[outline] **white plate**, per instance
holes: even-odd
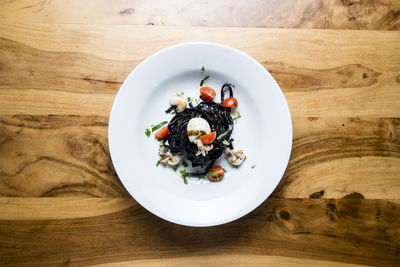
[[[212,43],[186,43],[161,50],[143,62],[130,74],[121,87],[115,99],[111,112],[108,131],[110,152],[115,169],[124,186],[137,202],[154,214],[168,221],[187,226],[211,226],[226,223],[242,217],[260,205],[272,192],[282,177],[290,156],[292,141],[292,127],[290,113],[284,96],[278,85],[269,73],[255,60],[241,51],[223,45]],[[206,75],[211,75],[204,85],[211,86],[217,91],[216,102],[220,100],[219,90],[226,81],[235,85],[234,95],[239,101],[238,109],[242,116],[237,122],[233,134],[235,148],[242,148],[248,158],[239,169],[231,168],[222,154],[220,162],[227,171],[223,181],[216,183],[199,181],[195,178],[189,179],[189,184],[184,184],[179,172],[173,172],[171,168],[156,167],[156,163],[159,158],[158,151],[159,144],[153,137],[149,138],[144,134],[145,129],[164,120],[169,120],[173,117],[164,112],[169,106],[169,98],[172,94],[184,92],[186,97],[199,97],[199,82]],[[207,70],[203,73],[199,72],[203,65]]]

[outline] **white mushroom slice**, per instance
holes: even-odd
[[[232,165],[237,166],[241,165],[245,159],[245,156],[242,150],[238,150],[236,151],[229,149],[225,149],[224,153],[228,158],[229,161]]]
[[[170,165],[170,166],[174,166],[180,163],[181,159],[182,158],[178,155],[173,155],[165,146],[163,146],[159,148],[159,153],[163,158],[160,162],[163,166]]]
[[[178,113],[184,111],[186,108],[187,103],[184,97],[179,95],[175,95],[177,94],[170,96],[170,105],[178,107],[176,109],[176,110]]]

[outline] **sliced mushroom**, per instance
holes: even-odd
[[[174,155],[170,152],[168,148],[164,146],[163,146],[159,148],[159,153],[163,158],[160,162],[163,166],[170,165],[170,166],[174,166],[180,163],[181,159],[182,158],[178,155]]]
[[[245,156],[242,150],[237,150],[225,149],[224,154],[227,156],[230,163],[235,166],[240,166],[243,162],[245,160]]]

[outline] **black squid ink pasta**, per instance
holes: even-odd
[[[203,101],[194,107],[192,106],[177,114],[172,118],[168,125],[169,134],[164,139],[165,146],[170,150],[172,154],[180,155],[185,159],[191,162],[192,167],[199,167],[205,171],[192,174],[197,175],[206,173],[209,168],[214,164],[215,160],[219,158],[227,146],[223,142],[229,141],[229,147],[233,150],[231,135],[234,128],[234,122],[231,116],[231,108],[224,107],[220,104],[224,101],[226,91],[229,91],[230,98],[234,96],[232,90],[233,85],[226,83],[221,87],[221,103],[215,103],[210,101]],[[187,126],[190,120],[197,117],[205,119],[209,124],[212,131],[216,131],[217,138],[213,143],[213,149],[208,152],[205,156],[201,154],[197,154],[198,149],[197,145],[189,140],[187,134]]]

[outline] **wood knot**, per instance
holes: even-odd
[[[343,199],[364,199],[364,196],[361,194],[357,192],[356,192],[349,194],[343,197]]]
[[[68,139],[67,143],[68,145],[69,151],[74,158],[87,163],[88,165],[101,171],[109,171],[111,170],[110,166],[111,164],[108,152],[105,148],[105,144],[100,141],[99,139],[94,136],[88,135],[83,136],[74,136]]]
[[[313,193],[308,197],[311,199],[318,199],[322,197],[324,195],[325,191],[323,190],[321,190],[321,191]]]
[[[289,212],[285,211],[281,211],[280,214],[279,213],[281,219],[284,220],[288,221],[290,219],[290,215]]]
[[[134,14],[135,10],[133,8],[129,8],[127,9],[126,9],[120,12],[119,14],[124,15],[130,15]]]
[[[327,206],[328,209],[332,212],[336,210],[336,205],[332,203],[328,203]]]
[[[318,117],[308,117],[309,122],[310,121],[314,121],[318,120]]]
[[[376,219],[379,220],[381,216],[381,209],[380,211],[379,207],[375,214]]]

